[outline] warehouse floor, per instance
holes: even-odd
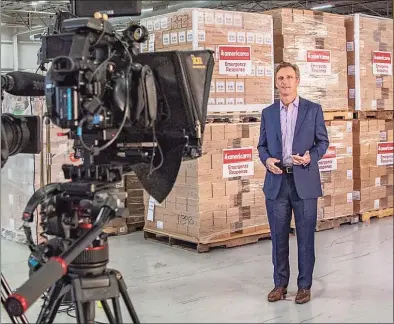
[[[296,290],[297,260],[295,236],[291,240],[291,252],[292,278],[288,300],[270,304],[266,300],[266,295],[272,287],[272,281],[270,253],[270,241],[261,241],[257,244],[231,249],[212,250],[205,254],[199,254],[154,242],[144,240],[142,232],[138,232],[121,237],[111,238],[111,266],[122,272],[129,288],[129,292],[142,322],[158,323],[173,322],[195,323],[200,322],[276,323],[333,322],[367,322],[393,323],[393,217],[373,221],[369,225],[362,224],[343,226],[338,229],[318,232],[316,236],[317,261],[311,302],[304,305],[296,305],[293,301]],[[27,278],[27,267],[28,247],[2,239],[2,271],[14,289]],[[29,320],[34,323],[39,307],[39,302],[27,313]],[[65,314],[59,314],[56,323],[73,323],[76,321]],[[98,307],[96,320],[106,322],[103,310]],[[2,311],[2,323],[10,322]],[[130,322],[126,313],[124,317],[125,322]]]

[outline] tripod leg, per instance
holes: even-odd
[[[59,280],[51,289],[49,293],[48,299],[44,304],[40,312],[39,316],[37,320],[37,323],[53,323],[53,322],[64,297],[64,295],[59,296],[61,292],[65,285],[64,281],[63,280]]]
[[[120,322],[115,321],[115,319],[108,304],[107,300],[102,300],[101,303],[102,306],[110,324],[116,324]]]
[[[120,305],[119,298],[113,298],[112,300],[114,312],[116,320],[116,323],[120,324],[123,323],[121,310]]]
[[[77,301],[76,303],[75,301],[76,307],[77,323],[80,324],[94,324],[95,322],[95,303],[93,302],[84,302],[84,303]]]
[[[120,272],[113,270],[116,275],[116,277],[118,281],[119,286],[119,290],[123,298],[132,320],[134,324],[140,324],[140,322],[137,315],[130,298],[127,291],[127,287],[124,281],[123,277]]]

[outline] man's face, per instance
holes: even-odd
[[[285,96],[297,95],[297,88],[299,84],[299,80],[296,75],[296,73],[292,67],[285,67],[280,69],[277,73],[275,83],[276,81],[276,87],[278,88],[280,95]]]

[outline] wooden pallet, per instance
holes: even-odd
[[[377,111],[358,111],[354,112],[354,118],[357,119],[363,120],[372,119],[378,119],[389,120],[393,119],[393,111],[391,110],[381,110]]]
[[[199,253],[209,252],[211,248],[220,247],[228,248],[246,245],[256,243],[260,240],[270,238],[270,232],[267,225],[267,229],[248,233],[231,233],[229,237],[211,240],[208,242],[202,242],[195,238],[184,235],[159,231],[157,230],[144,228],[144,238],[164,243],[181,248],[198,252]]]
[[[327,219],[319,219],[317,222],[316,228],[316,232],[317,232],[330,229],[338,228],[342,225],[347,224],[354,224],[359,223],[359,216],[357,215],[348,215],[346,216],[341,216],[333,218]]]
[[[228,112],[209,112],[207,115],[207,122],[210,123],[226,122],[227,123],[250,122],[259,122],[261,119],[261,111],[230,111]]]
[[[323,113],[325,122],[326,121],[341,120],[352,120],[353,118],[353,112],[349,111],[324,111]]]
[[[393,207],[389,207],[391,208],[388,208],[377,210],[365,212],[359,214],[360,221],[364,222],[369,223],[371,218],[381,218],[386,217],[393,216]]]
[[[132,233],[138,231],[143,230],[145,223],[145,221],[143,221],[141,222],[127,223],[128,231],[128,233]]]

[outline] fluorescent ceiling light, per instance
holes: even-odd
[[[327,5],[316,6],[311,8],[311,10],[314,10],[325,9],[333,7],[333,5],[331,4],[325,4]]]
[[[29,5],[33,6],[37,6],[38,2],[34,1],[29,3],[31,4]]]

